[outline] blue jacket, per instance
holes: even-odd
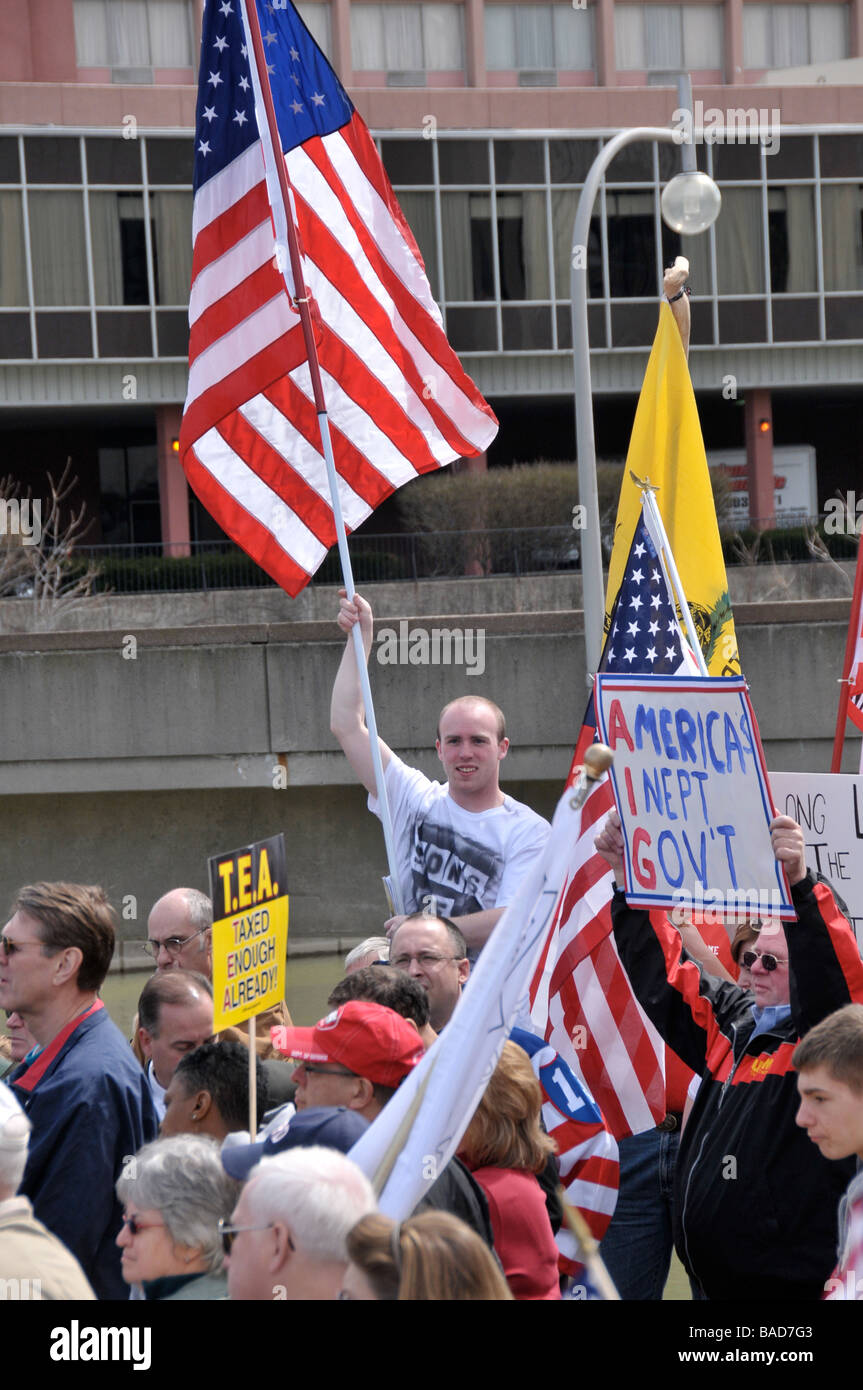
[[[19,1192],[31,1199],[35,1215],[76,1256],[99,1299],[127,1299],[130,1292],[121,1275],[121,1254],[115,1243],[123,1214],[114,1189],[126,1157],[136,1154],[143,1144],[156,1137],[158,1125],[146,1078],[127,1041],[103,1008],[81,1020],[31,1089],[28,1085],[30,1067],[23,1062],[6,1078],[32,1121],[28,1161]]]

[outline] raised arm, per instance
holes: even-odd
[[[377,795],[369,732],[365,722],[356,653],[352,630],[359,621],[367,663],[373,639],[373,615],[370,605],[357,593],[350,602],[343,588],[340,593],[339,627],[347,634],[347,641],[333,688],[330,726],[357,777],[372,795]],[[387,745],[379,739],[383,767],[385,771],[392,755]]]

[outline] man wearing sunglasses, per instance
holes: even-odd
[[[817,1300],[833,1265],[836,1207],[851,1174],[847,1163],[828,1163],[796,1126],[797,1088],[791,1058],[797,1040],[829,1013],[854,1000],[863,1000],[863,966],[851,926],[839,912],[830,889],[807,873],[803,832],[791,818],[779,815],[771,824],[772,852],[785,868],[797,917],[792,922],[766,924],[742,958],[751,978],[751,990],[710,977],[682,948],[680,938],[662,912],[631,909],[618,887],[611,905],[615,939],[636,996],[667,1044],[702,1078],[680,1145],[674,1185],[673,1219],[675,1246],[698,1296],[714,1299]],[[623,876],[623,841],[618,814],[612,811],[595,843],[621,883]]]

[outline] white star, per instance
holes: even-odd
[[[241,54],[244,59],[248,57],[248,51],[247,47],[244,43],[241,47]]]
[[[244,111],[236,110],[233,122],[238,124],[241,128],[247,121],[247,117]]]
[[[668,622],[667,627],[667,631],[670,633],[675,634],[677,630],[675,621],[673,619]]]
[[[271,76],[275,74],[275,65],[267,63],[266,68],[267,73]]]
[[[642,605],[642,600],[640,596],[636,594],[630,601],[629,606],[637,611]]]
[[[652,662],[656,660],[657,654],[656,648],[652,646],[646,651],[646,658]]]
[[[635,648],[628,648],[625,652],[624,659],[629,662],[632,662],[635,658]]]
[[[205,107],[202,114],[202,119],[206,119],[210,123],[216,116],[215,108],[211,107]]]
[[[666,648],[665,655],[666,659],[673,659],[677,656],[677,652],[675,644],[671,644],[671,646]]]
[[[300,85],[300,81],[299,77],[295,74],[291,74],[291,80],[298,86]]]
[[[243,91],[247,91],[249,88],[249,80],[244,76],[239,79],[238,85]]]
[[[641,558],[645,553],[646,547],[641,543],[635,547],[633,554],[638,558]]]
[[[640,629],[638,623],[634,621],[627,625],[627,632],[632,636],[636,636]]]
[[[651,577],[654,582],[659,582],[660,578],[660,573],[658,569],[654,568]]]
[[[631,573],[633,574],[631,577],[633,582],[637,583],[641,583],[643,580],[643,572],[639,569]]]
[[[264,40],[269,46],[273,43],[277,42],[277,33],[269,31],[262,36]]]
[[[616,620],[611,630],[611,636],[613,637],[617,635],[618,629],[618,625]]]
[[[198,152],[206,157],[211,151],[209,142],[203,140],[198,147]]]
[[[302,104],[298,102],[295,98],[291,105],[291,109],[295,115],[300,114],[304,109]]]
[[[223,0],[223,2],[219,7],[220,11],[225,18],[234,11],[232,7],[228,0]]]
[[[656,594],[651,597],[651,606],[657,611],[661,606],[661,599],[660,595]]]
[[[319,107],[323,105],[325,101],[325,96],[317,92],[312,94],[312,100],[315,105]]]
[[[215,47],[221,52],[228,46],[227,39],[223,36],[216,38],[213,45]]]
[[[222,76],[217,72],[211,72],[208,81],[208,85],[213,85],[215,87],[222,84]]]
[[[291,47],[290,51],[290,56],[293,61],[299,61],[299,54],[295,47]]]
[[[656,635],[659,629],[659,625],[656,621],[652,621],[649,625],[648,630],[651,635]]]
[[[609,649],[608,654],[608,658],[609,664],[615,660],[615,653],[613,649]]]

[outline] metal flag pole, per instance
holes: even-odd
[[[642,510],[647,528],[656,549],[671,591],[679,607],[689,643],[702,675],[709,674],[695,629],[691,614],[655,497],[656,488],[647,478],[643,481],[631,472],[631,476],[642,491]]]
[[[295,223],[293,195],[288,179],[267,71],[267,64],[255,0],[239,0],[248,49],[255,59],[249,65],[254,93],[258,129],[263,149],[267,184],[276,233],[276,262],[283,276],[288,297],[300,316],[329,487],[343,577],[348,599],[353,602],[355,590],[318,358],[310,310],[311,294],[305,282]],[[386,790],[374,708],[361,631],[358,622],[353,629],[353,642],[370,745],[395,910],[399,914],[404,913],[404,901],[398,876],[393,829]]]

